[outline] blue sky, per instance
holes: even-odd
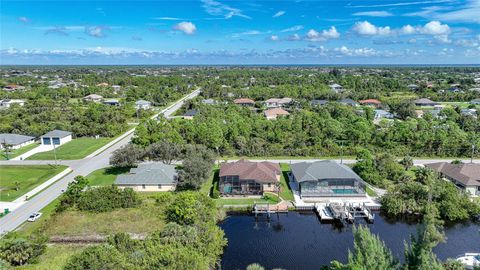
[[[200,0],[196,1],[77,1],[21,1],[1,0],[0,64],[476,64],[480,63],[480,0],[441,0],[311,1],[247,1]]]

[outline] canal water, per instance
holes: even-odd
[[[267,269],[279,268],[284,269],[319,269],[321,265],[328,265],[333,259],[346,263],[348,251],[353,249],[352,225],[343,228],[333,224],[322,224],[314,213],[289,212],[288,214],[273,215],[270,221],[262,220],[256,220],[254,216],[248,215],[230,215],[220,225],[223,229],[228,239],[228,246],[224,252],[221,265],[223,270],[234,270],[239,269],[244,270],[250,263],[259,263]],[[467,222],[462,224],[446,225],[445,232],[448,242],[439,244],[434,250],[438,257],[443,260],[468,252],[480,252],[480,223]],[[411,234],[416,233],[417,223],[413,221],[403,220],[391,220],[376,213],[375,223],[367,225],[373,233],[377,234],[392,251],[395,256],[403,260],[404,242],[409,240]],[[357,219],[357,224],[366,222]]]

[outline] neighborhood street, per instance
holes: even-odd
[[[131,130],[118,138],[122,138],[94,157],[89,157],[79,160],[59,161],[58,164],[70,166],[72,172],[32,198],[0,220],[0,236],[13,230],[25,222],[31,213],[39,211],[62,194],[62,190],[66,189],[69,182],[73,181],[75,176],[80,175],[85,176],[96,170],[109,166],[109,158],[114,151],[128,144],[133,136],[133,132]],[[195,97],[199,95],[201,89],[196,90],[176,102],[160,112],[152,118],[156,118],[160,113],[168,117],[181,107],[184,101]],[[1,161],[0,165],[54,164],[54,161]]]

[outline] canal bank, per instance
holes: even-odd
[[[270,219],[258,218],[250,214],[231,214],[220,224],[228,239],[228,246],[225,250],[222,260],[222,270],[245,269],[250,263],[259,263],[267,269],[279,268],[286,269],[319,269],[321,265],[327,265],[333,260],[346,262],[349,249],[353,250],[353,243],[352,226],[341,227],[330,223],[322,223],[314,212],[290,212],[286,214],[273,214]],[[434,250],[437,255],[442,261],[466,252],[480,252],[480,223],[465,222],[445,226],[445,231],[447,242],[439,244]],[[403,260],[404,242],[409,241],[410,235],[416,233],[417,224],[416,220],[401,220],[389,219],[381,214],[377,214],[374,224],[368,224],[360,219],[356,224],[366,224],[374,234],[378,234],[395,256]]]

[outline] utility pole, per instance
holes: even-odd
[[[475,150],[475,144],[472,144],[472,145],[471,149],[472,147],[471,155],[471,162],[469,163],[473,163],[473,161]]]
[[[344,143],[342,139],[341,144],[341,158],[340,156],[341,160],[340,164],[343,164],[343,147]]]
[[[58,165],[57,162],[56,149],[55,144],[53,140],[53,137],[52,139],[53,149],[54,153],[55,165]]]

